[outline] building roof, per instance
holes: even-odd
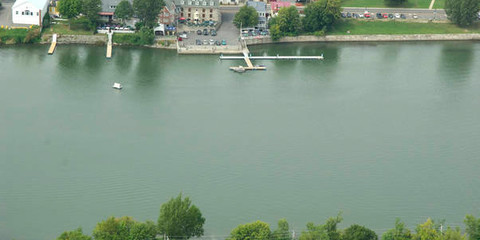
[[[258,12],[266,12],[266,3],[257,1],[247,1],[247,6],[249,6],[254,7],[257,11]]]
[[[12,7],[13,8],[14,8],[26,2],[30,3],[31,4],[37,8],[40,9],[42,9],[48,4],[49,0],[17,0]]]
[[[279,11],[278,10],[283,7],[288,7],[292,4],[290,2],[284,1],[280,1],[278,2],[271,2],[271,9],[275,11]]]

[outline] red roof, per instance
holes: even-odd
[[[271,2],[271,7],[274,11],[278,11],[280,8],[285,7],[289,7],[291,4],[291,2],[281,1],[277,2]]]
[[[99,15],[106,16],[112,16],[115,14],[112,12],[99,12]]]

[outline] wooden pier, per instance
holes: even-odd
[[[57,42],[57,34],[53,34],[52,38],[52,42],[50,47],[48,51],[48,54],[51,55],[53,54],[56,48]]]
[[[109,32],[108,34],[107,32],[108,38],[107,49],[106,54],[106,58],[109,59],[111,58],[112,54],[112,38],[113,32]]]
[[[266,70],[266,67],[262,66],[254,66],[251,61],[252,60],[322,60],[324,59],[323,54],[320,56],[278,56],[280,55],[272,56],[251,56],[247,47],[245,46],[244,45],[243,56],[224,56],[223,53],[220,57],[220,60],[244,60],[247,66],[245,67],[240,66],[238,67],[230,67],[230,71],[231,70],[239,72],[239,67],[242,73],[243,71],[244,70]]]

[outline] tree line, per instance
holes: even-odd
[[[98,223],[94,229],[91,236],[84,234],[81,228],[62,233],[56,240],[150,240],[161,239],[184,240],[194,237],[201,237],[204,233],[203,226],[206,220],[198,207],[193,204],[189,197],[184,197],[180,194],[161,205],[157,224],[149,220],[143,222],[137,221],[130,217],[126,216],[118,218],[110,217]],[[381,240],[480,240],[480,219],[468,214],[464,221],[466,228],[463,234],[459,227],[454,228],[447,226],[444,229],[445,221],[435,221],[429,218],[423,223],[416,226],[415,231],[412,231],[406,227],[405,223],[397,219],[393,228],[382,234]],[[343,220],[340,212],[336,217],[330,217],[324,223],[318,224],[312,222],[306,223],[306,230],[302,231],[297,240],[378,240],[379,238],[374,231],[364,226],[354,224],[344,229],[339,229],[338,226]],[[275,230],[271,230],[268,223],[259,221],[239,225],[231,231],[230,236],[225,240],[294,240],[286,219],[280,219]]]

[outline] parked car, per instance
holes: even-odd
[[[177,40],[179,41],[183,41],[182,37],[178,37]]]
[[[205,38],[203,41],[203,45],[208,45],[208,42]]]
[[[221,44],[221,42],[217,40],[216,42],[215,40],[215,45],[218,46],[222,45]]]
[[[388,14],[387,13],[383,13],[382,15],[384,19],[387,19],[388,18]]]
[[[217,34],[216,30],[214,29],[212,29],[210,33],[211,36],[216,36]]]
[[[198,39],[196,39],[196,45],[202,45],[202,41]]]
[[[227,45],[226,40],[222,40],[221,44],[223,45]]]
[[[364,16],[366,18],[370,18],[371,17],[370,13],[365,13]]]
[[[352,13],[352,17],[355,18],[359,18],[359,14],[355,13]]]
[[[413,14],[413,18],[416,19],[418,19],[418,16],[415,14]]]
[[[399,13],[395,13],[395,17],[396,19],[400,19],[400,14]]]
[[[342,18],[346,18],[348,16],[343,12],[342,11],[341,16]]]
[[[381,13],[376,13],[376,17],[379,19],[382,19],[383,17]]]
[[[406,19],[406,18],[405,14],[401,14],[400,17],[402,19]]]
[[[215,41],[212,39],[209,40],[210,45],[214,45]]]
[[[348,17],[346,18],[351,18],[352,16],[353,15],[349,12],[347,12],[346,16]]]
[[[388,17],[391,19],[395,18],[394,17],[394,15],[392,14],[388,14]]]
[[[204,29],[203,31],[203,35],[209,35],[208,30],[209,29]]]
[[[202,31],[201,30],[197,30],[197,35],[202,35]]]

